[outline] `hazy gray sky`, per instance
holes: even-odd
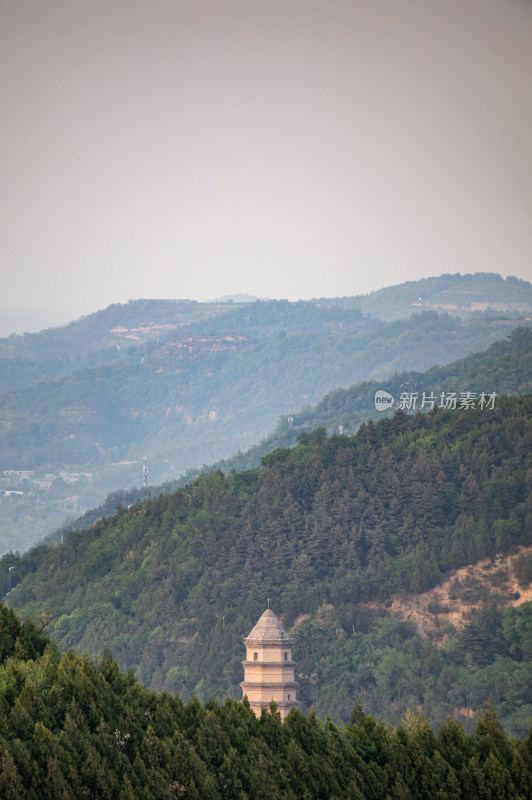
[[[1,307],[57,309],[72,317],[136,297],[209,298],[239,292],[290,299],[358,294],[405,280],[447,272],[492,271],[532,279],[532,2],[523,0],[0,0],[0,210]]]

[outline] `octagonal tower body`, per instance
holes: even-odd
[[[294,679],[294,671],[296,664],[291,657],[293,639],[288,636],[279,619],[271,609],[266,609],[244,642],[246,646],[246,660],[242,662],[245,670],[244,680],[240,685],[255,714],[259,716],[263,707],[268,708],[272,699],[276,703],[283,721],[292,707],[301,705],[296,698],[296,691],[299,685]]]

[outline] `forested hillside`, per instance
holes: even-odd
[[[115,304],[66,325],[50,328],[40,332],[9,336],[0,340],[0,391],[11,391],[60,375],[66,376],[77,370],[118,360],[121,352],[157,341],[157,337],[168,335],[185,326],[227,312],[232,307],[222,303],[201,303],[185,300],[138,300],[123,304]]]
[[[5,558],[0,566],[14,565],[21,584],[10,602],[26,613],[38,614],[47,608],[54,618],[53,630],[60,643],[96,654],[108,645],[122,668],[131,668],[145,684],[187,696],[238,696],[242,670],[242,640],[265,608],[268,597],[296,638],[294,655],[299,664],[300,696],[307,708],[313,705],[321,716],[346,719],[358,697],[371,712],[396,722],[408,707],[419,706],[435,723],[465,707],[473,719],[492,699],[508,730],[523,736],[532,715],[530,638],[532,621],[530,602],[505,610],[489,599],[472,611],[469,627],[450,636],[450,645],[419,639],[411,625],[393,620],[384,609],[367,605],[378,600],[382,606],[399,594],[421,592],[438,583],[449,570],[532,543],[532,397],[498,398],[494,409],[440,410],[410,416],[400,412],[376,424],[366,423],[355,436],[327,436],[323,429],[301,435],[296,448],[273,450],[258,469],[226,475],[217,470],[202,476],[185,489],[140,503],[83,531],[70,532],[63,545],[37,548],[16,561]],[[531,582],[523,569],[524,586]]]
[[[371,377],[382,378],[403,369],[418,370],[461,356],[500,337],[510,330],[513,322],[490,319],[467,322],[431,312],[393,323],[368,322],[360,328],[358,312],[321,310],[312,304],[271,303],[253,303],[249,309],[251,330],[238,336],[230,331],[235,310],[219,317],[217,333],[203,334],[184,328],[180,334],[156,340],[118,352],[117,360],[78,370],[53,380],[41,380],[28,387],[0,395],[0,471],[7,472],[3,488],[11,492],[0,516],[0,540],[5,548],[24,549],[70,515],[98,504],[110,491],[142,482],[143,458],[148,457],[150,483],[173,479],[189,468],[197,468],[247,448],[271,431],[280,415],[287,414],[291,394],[295,410],[309,403],[318,402],[329,389]],[[308,332],[306,325],[317,326],[316,332]],[[353,325],[345,323],[346,315],[352,318]]]
[[[438,398],[454,391],[459,398],[461,390],[475,392],[478,397],[487,389],[500,395],[532,394],[532,330],[528,327],[516,328],[508,337],[494,343],[485,350],[474,353],[444,366],[433,367],[423,372],[402,372],[385,381],[364,381],[346,389],[341,388],[329,393],[315,406],[307,406],[294,414],[290,425],[287,414],[281,418],[274,433],[244,452],[239,451],[230,458],[221,460],[210,467],[204,467],[203,472],[216,467],[224,472],[248,470],[258,466],[262,457],[278,447],[293,447],[300,434],[323,426],[329,435],[342,429],[344,434],[354,434],[362,423],[395,413],[399,403],[384,413],[375,410],[375,391],[385,389],[399,401],[401,390],[433,393]],[[109,494],[104,502],[71,523],[74,528],[87,527],[100,517],[114,514],[118,508],[184,486],[200,474],[200,470],[190,470],[180,478],[160,485],[119,491]],[[54,541],[59,539],[59,530],[49,535]]]
[[[354,434],[360,425],[370,419],[377,420],[386,414],[391,415],[399,406],[402,393],[418,395],[417,408],[421,406],[423,393],[436,396],[436,405],[441,403],[441,392],[446,396],[454,391],[459,399],[461,392],[471,391],[478,397],[484,392],[495,392],[499,395],[512,395],[532,393],[532,329],[525,326],[514,330],[508,337],[495,342],[486,349],[444,365],[432,367],[421,373],[411,370],[394,374],[387,380],[363,381],[346,388],[339,388],[326,394],[316,406],[307,406],[293,415],[293,421],[290,425],[287,414],[280,420],[274,433],[244,452],[238,452],[229,459],[219,462],[215,465],[224,471],[249,469],[259,465],[261,457],[277,447],[292,447],[300,434],[323,426],[329,435],[340,430],[347,434]],[[381,388],[392,394],[395,400],[394,406],[382,412],[375,409],[375,392]]]
[[[62,655],[29,623],[20,624],[12,613],[0,605],[0,796],[6,800],[52,800],[87,797],[109,800],[170,800],[174,798],[260,800],[308,798],[385,800],[389,798],[489,800],[526,800],[532,797],[532,732],[524,742],[508,740],[491,708],[478,723],[471,737],[455,721],[447,721],[435,735],[425,719],[412,712],[395,731],[355,708],[346,727],[321,722],[312,711],[307,717],[294,709],[283,724],[273,709],[257,719],[246,703],[228,700],[221,705],[211,698],[203,707],[194,697],[185,705],[178,697],[146,691],[130,674],[122,675],[109,655],[96,663],[71,651]]]

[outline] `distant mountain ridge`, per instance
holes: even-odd
[[[532,313],[532,283],[513,277],[504,278],[494,273],[465,274],[452,274],[406,282],[374,291],[369,294],[338,298],[325,298],[297,302],[266,300],[243,294],[229,295],[207,303],[190,300],[132,300],[125,304],[116,304],[56,328],[51,327],[39,332],[11,336],[5,340],[0,339],[0,357],[8,357],[12,355],[32,357],[45,356],[48,347],[54,355],[79,354],[83,349],[88,350],[125,343],[120,337],[107,339],[113,328],[123,329],[116,332],[136,331],[137,343],[145,343],[146,338],[229,313],[256,302],[280,305],[357,308],[363,315],[372,315],[384,319],[396,319],[410,317],[413,312],[434,311],[460,316],[483,312],[487,310],[523,314]],[[135,332],[130,341],[135,342]]]
[[[365,314],[370,314],[383,319],[398,319],[415,312],[432,311],[461,316],[483,313],[489,310],[494,312],[530,314],[532,310],[532,285],[527,281],[510,276],[504,279],[499,275],[491,273],[462,274],[449,274],[407,282],[375,291],[367,295],[338,299],[337,302],[358,307]]]

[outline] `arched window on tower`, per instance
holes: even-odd
[[[288,659],[288,653],[286,650],[284,653],[284,660],[287,661]]]
[[[258,653],[256,652],[254,652],[253,656],[253,660],[258,660]]]

